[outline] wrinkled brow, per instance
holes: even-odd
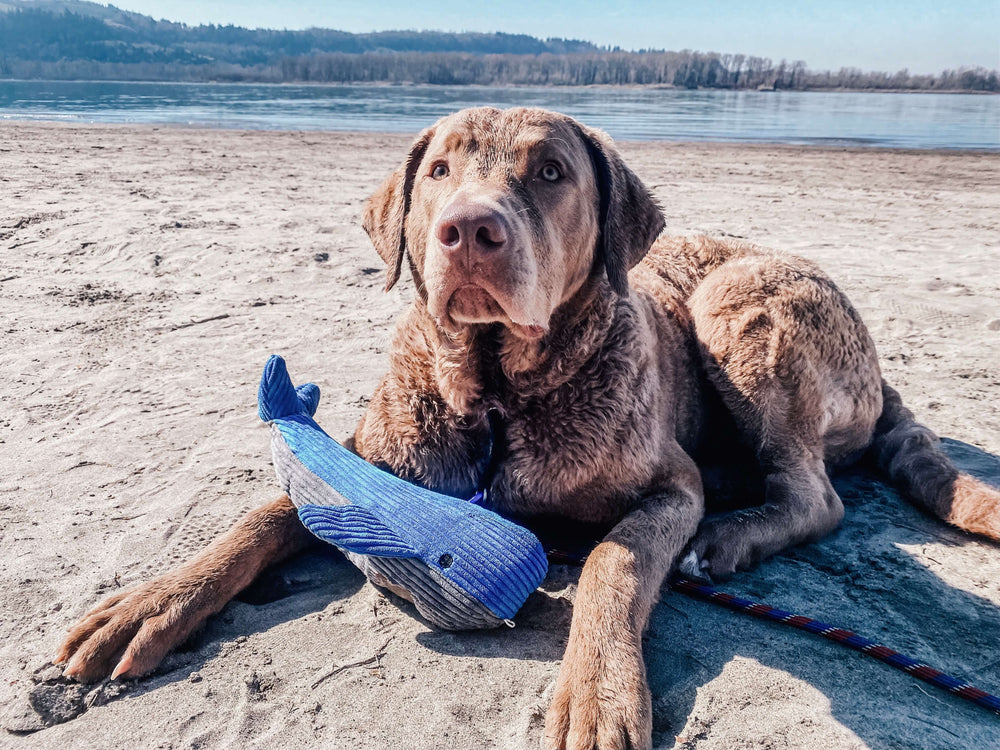
[[[443,148],[448,152],[458,152],[463,151],[470,154],[475,153],[479,150],[480,146],[479,141],[474,134],[464,129],[455,129],[446,134],[443,141]]]
[[[559,162],[572,173],[580,174],[589,167],[589,158],[585,149],[578,139],[570,135],[557,134],[544,137],[524,137],[516,141],[516,148],[528,164],[537,163],[543,160],[553,159]]]
[[[477,132],[478,128],[456,127],[443,134],[440,147],[445,153],[462,153],[476,157],[478,170],[484,177],[498,167],[508,170],[517,169],[517,165],[524,162],[525,158],[534,159],[540,154],[550,155],[575,166],[582,155],[579,142],[570,134],[535,127]]]
[[[523,149],[523,153],[535,153],[541,151],[550,152],[554,152],[566,158],[570,158],[573,156],[575,143],[569,139],[561,136],[551,136],[539,138],[530,136],[515,141],[515,148],[519,149]]]

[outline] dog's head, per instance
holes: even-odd
[[[450,332],[472,324],[501,323],[522,339],[538,339],[547,333],[553,312],[580,290],[588,278],[605,271],[615,293],[628,294],[627,272],[644,256],[664,225],[660,209],[641,181],[624,163],[608,137],[565,116],[541,109],[466,109],[442,119],[420,135],[403,164],[387,178],[367,204],[363,224],[388,269],[386,289],[391,288],[400,276],[403,260],[407,256],[419,290],[438,326]]]

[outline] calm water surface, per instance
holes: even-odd
[[[974,149],[1000,150],[1000,96],[984,95],[655,90],[651,89],[577,88],[289,85],[98,82],[0,81],[0,120],[57,120],[111,123],[153,123],[224,128],[416,132],[446,113],[468,106],[538,106],[559,110],[603,129],[618,139],[692,141],[775,142],[798,144],[846,144],[879,147]]]

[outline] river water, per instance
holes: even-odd
[[[151,123],[218,128],[392,132],[416,132],[444,114],[469,106],[537,106],[563,111],[622,140],[765,142],[886,147],[1000,150],[1000,96],[967,94],[698,91],[638,88],[304,85],[43,81],[0,81],[0,120],[55,120],[109,123]]]

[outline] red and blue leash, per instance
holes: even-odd
[[[697,599],[705,600],[758,618],[788,625],[823,637],[883,662],[917,678],[955,695],[959,696],[1000,715],[1000,698],[944,673],[885,646],[869,640],[849,630],[840,628],[803,616],[716,590],[714,587],[681,577],[676,577],[669,582],[672,589]]]

